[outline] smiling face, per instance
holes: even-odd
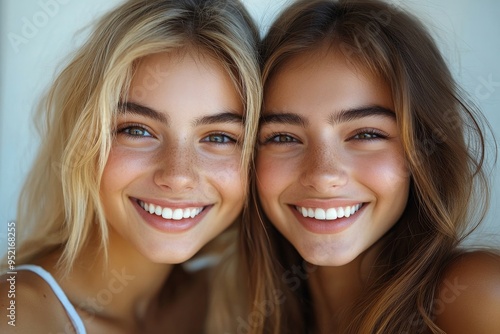
[[[243,104],[230,78],[221,66],[208,55],[188,53],[161,53],[146,57],[139,62],[132,81],[127,101],[122,101],[116,123],[114,140],[102,179],[101,196],[110,231],[110,240],[120,240],[120,244],[133,247],[152,262],[179,263],[187,260],[209,241],[219,234],[235,220],[243,206],[245,193],[243,186],[246,174],[241,172],[241,144],[243,133]]]
[[[382,81],[346,61],[340,52],[322,50],[297,56],[285,64],[267,83],[263,115],[259,137],[259,149],[257,159],[257,185],[263,209],[273,224],[293,245],[305,260],[317,265],[338,266],[348,264],[379,240],[399,219],[406,205],[409,191],[409,178],[389,87]]]

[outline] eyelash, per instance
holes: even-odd
[[[273,132],[264,138],[262,144],[268,144],[285,145],[289,145],[300,142],[295,137],[289,134],[285,133]],[[274,141],[273,139],[277,138],[278,137],[288,137],[292,140],[288,141]]]
[[[388,135],[385,133],[381,131],[371,128],[367,128],[365,129],[361,129],[356,132],[355,135],[348,139],[349,140],[362,141],[372,141],[376,140],[387,139]],[[356,138],[356,137],[361,135],[369,135],[373,137],[371,138]]]
[[[225,145],[238,144],[239,140],[234,138],[233,136],[223,132],[218,132],[209,134],[200,140],[203,142],[210,143],[218,145]],[[211,137],[215,137],[218,136],[225,138],[223,142],[214,141],[210,141],[206,139]]]
[[[116,133],[124,135],[130,138],[135,139],[150,137],[154,137],[151,133],[147,128],[142,125],[138,124],[127,124],[117,129]],[[143,132],[143,133],[147,133],[147,135],[143,135],[133,134],[130,133],[131,130],[139,130]]]
[[[121,134],[133,139],[145,138],[149,137],[153,137],[150,131],[145,127],[139,124],[128,124],[117,129],[116,133]],[[232,136],[226,133],[220,132],[215,132],[217,133],[212,133],[202,138],[201,142],[212,143],[218,145],[223,145],[236,144],[240,142]],[[224,138],[222,142],[213,141],[207,140],[207,138],[216,136],[220,136]],[[140,135],[128,133],[132,130],[140,130],[148,135]]]
[[[355,141],[371,141],[387,139],[388,135],[381,131],[371,128],[367,128],[365,129],[361,129],[356,132],[353,136],[348,139],[348,141],[354,140]],[[290,145],[296,143],[301,142],[293,136],[289,134],[285,133],[274,132],[264,138],[262,144]],[[272,140],[280,136],[287,137],[293,139],[289,141],[276,141]],[[368,135],[372,138],[355,138],[361,135]]]

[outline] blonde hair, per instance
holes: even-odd
[[[63,270],[68,271],[87,241],[92,230],[97,228],[105,256],[108,231],[99,194],[101,177],[109,153],[112,140],[111,130],[120,100],[127,94],[136,62],[142,57],[155,53],[194,48],[211,56],[221,63],[231,77],[243,100],[245,113],[245,138],[243,143],[241,165],[245,174],[253,157],[253,144],[256,136],[261,98],[261,87],[257,53],[258,31],[248,13],[239,1],[229,0],[136,0],[126,2],[102,17],[88,40],[78,51],[72,60],[59,75],[50,89],[38,114],[43,133],[41,147],[20,196],[18,211],[18,228],[26,234],[22,239],[18,263],[26,263],[57,247],[62,247],[62,256],[59,263]]]
[[[481,121],[486,124],[483,116],[463,98],[432,38],[418,20],[402,10],[378,0],[301,0],[286,9],[273,24],[263,42],[261,53],[264,84],[295,55],[314,51],[326,46],[338,50],[355,65],[372,72],[386,82],[391,90],[405,154],[411,177],[410,197],[404,214],[385,238],[385,246],[376,264],[382,274],[377,276],[350,311],[349,316],[344,315],[343,333],[414,333],[420,330],[443,333],[433,322],[433,300],[443,269],[459,252],[457,247],[484,217],[489,199],[488,184],[483,165],[485,153]],[[260,219],[261,207],[255,198],[254,218],[246,224],[242,238],[246,245],[244,249],[251,279],[251,292],[254,305],[271,298],[275,290],[282,291],[286,299],[285,304],[277,304],[273,313],[265,317],[252,328],[252,333],[272,333],[305,332],[315,327],[312,307],[306,281],[294,292],[279,279],[285,271],[303,261],[291,244],[273,227],[266,217]]]

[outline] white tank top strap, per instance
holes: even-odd
[[[63,306],[67,313],[76,331],[76,334],[86,334],[85,327],[81,318],[78,314],[76,310],[69,300],[64,292],[56,281],[51,274],[39,266],[35,265],[26,264],[26,265],[15,266],[17,270],[26,270],[31,271],[35,273],[47,282]]]

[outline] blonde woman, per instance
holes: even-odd
[[[199,332],[203,325],[203,307],[207,291],[189,290],[190,279],[173,279],[172,272],[183,272],[176,264],[185,262],[237,220],[245,203],[248,166],[251,160],[260,104],[260,82],[256,51],[258,33],[247,12],[239,1],[209,0],[145,1],[128,1],[103,17],[88,40],[58,77],[49,92],[40,115],[45,126],[44,140],[20,198],[17,225],[20,232],[30,232],[20,243],[16,282],[16,333],[69,332],[110,333],[145,332],[158,326],[176,333]],[[14,329],[3,320],[0,326],[3,333]],[[3,276],[1,296],[7,296],[8,286]],[[7,301],[2,297],[3,319]]]
[[[373,0],[300,0],[284,10],[271,27],[262,44],[264,100],[256,161],[256,185],[263,224],[252,221],[246,226],[246,251],[250,267],[252,287],[253,308],[237,327],[238,333],[350,333],[354,334],[447,333],[500,333],[500,259],[492,252],[469,252],[461,243],[482,219],[488,204],[488,185],[483,164],[485,155],[485,135],[481,127],[482,117],[461,94],[434,42],[419,21],[409,14],[385,2]]]

